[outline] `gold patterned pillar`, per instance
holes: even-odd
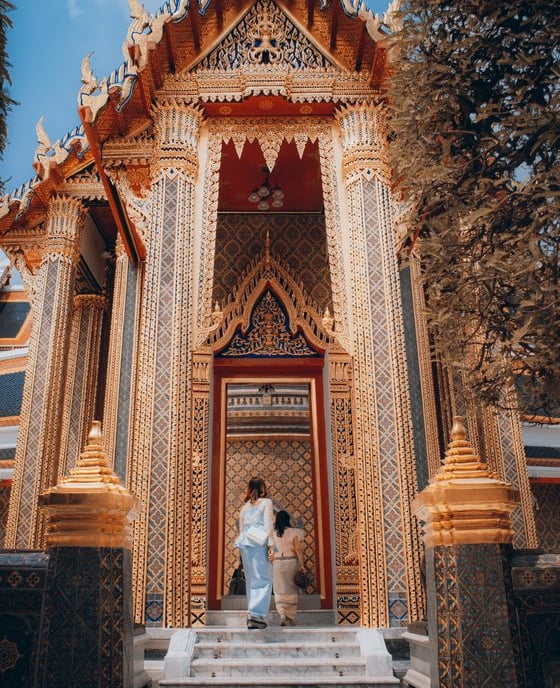
[[[347,307],[350,313],[350,337],[354,359],[356,458],[360,542],[362,625],[374,627],[385,627],[420,618],[423,613],[423,594],[420,577],[420,543],[418,530],[412,518],[410,504],[416,493],[416,475],[399,279],[396,252],[392,201],[387,183],[388,174],[383,161],[384,115],[382,109],[363,104],[345,108],[338,113],[342,148],[343,177],[347,200],[350,279],[350,297]]]
[[[117,237],[115,249],[115,262],[108,353],[107,375],[103,413],[104,440],[107,454],[114,463],[113,468],[122,479],[128,478],[127,468],[131,430],[131,401],[134,397],[135,363],[135,344],[138,327],[137,318],[138,282],[143,272],[143,266],[136,267],[131,264],[126,252],[121,238]]]
[[[331,440],[333,468],[333,493],[334,515],[336,525],[335,536],[336,590],[338,623],[354,625],[359,622],[360,604],[359,530],[356,485],[356,457],[354,452],[353,393],[352,358],[343,351],[331,349],[328,355]]]
[[[98,377],[101,333],[103,315],[106,304],[106,297],[93,294],[81,294],[74,297],[71,333],[67,355],[67,370],[63,422],[61,431],[60,452],[58,475],[60,477],[66,474],[69,468],[73,467],[86,440],[88,432],[94,417]]]
[[[484,436],[484,446],[489,465],[501,478],[511,484],[519,491],[520,499],[519,507],[513,512],[514,546],[519,549],[528,549],[538,547],[538,541],[532,496],[529,480],[526,457],[519,415],[516,411],[497,410],[493,408],[485,408],[482,412],[482,429]]]
[[[191,366],[193,305],[193,278],[194,190],[198,168],[198,146],[201,115],[195,108],[170,100],[159,104],[154,111],[154,153],[152,161],[151,215],[146,230],[146,256],[141,295],[132,445],[129,464],[129,488],[140,499],[141,507],[135,526],[133,550],[135,594],[135,617],[149,625],[190,626],[191,531],[190,527],[192,466],[191,437]]]
[[[55,196],[50,200],[46,225],[46,243],[42,262],[36,278],[36,294],[34,300],[32,333],[24,387],[20,426],[16,455],[16,461],[7,526],[6,548],[42,548],[44,541],[44,520],[37,508],[38,496],[57,482],[60,432],[62,419],[68,345],[71,326],[75,275],[84,220],[84,209],[78,200],[62,196]]]

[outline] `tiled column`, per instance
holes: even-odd
[[[455,417],[449,445],[443,465],[413,503],[414,512],[422,524],[426,555],[426,574],[428,629],[432,650],[431,685],[443,688],[514,688],[518,686],[508,608],[505,553],[513,538],[511,514],[519,499],[518,491],[489,471],[467,441],[465,428],[460,417]]]
[[[194,279],[193,258],[195,224],[194,215],[194,194],[198,163],[198,147],[201,116],[199,111],[171,100],[158,106],[154,114],[155,140],[152,167],[151,214],[146,230],[146,259],[143,276],[138,343],[132,448],[130,453],[128,485],[141,501],[142,507],[135,527],[134,544],[135,616],[149,625],[190,626],[191,512],[191,483],[193,471],[191,449],[192,405],[191,366]]]
[[[108,456],[113,459],[115,472],[124,480],[129,478],[127,468],[131,430],[131,407],[134,391],[135,367],[135,343],[138,330],[137,314],[138,284],[141,279],[142,267],[133,267],[125,251],[122,241],[118,236],[115,249],[116,253],[112,300],[106,387],[105,391],[103,423],[105,444]]]
[[[344,108],[338,115],[342,146],[342,165],[348,212],[347,234],[344,238],[349,246],[350,292],[347,308],[350,314],[350,339],[354,356],[355,424],[362,610],[362,623],[367,626],[399,625],[404,620],[421,618],[423,611],[423,596],[420,575],[420,546],[419,533],[411,515],[410,504],[416,493],[416,475],[400,289],[395,244],[393,205],[388,185],[388,173],[383,161],[383,111],[368,104]]]
[[[71,198],[55,196],[50,202],[47,218],[45,249],[41,266],[36,278],[36,293],[33,304],[33,323],[23,396],[20,426],[6,537],[6,548],[39,548],[43,546],[44,526],[43,519],[37,508],[38,496],[46,489],[56,483],[58,467],[60,432],[62,419],[68,345],[71,326],[75,276],[84,219],[84,212],[81,202]]]
[[[46,539],[49,557],[43,619],[40,635],[37,688],[73,688],[77,686],[91,686],[97,688],[131,688],[133,684],[133,651],[132,594],[129,517],[136,501],[112,471],[103,449],[100,422],[93,422],[88,442],[75,467],[54,487],[44,492],[39,502],[47,514]]]
[[[100,342],[103,313],[106,305],[106,297],[92,294],[81,294],[74,297],[71,334],[67,355],[67,368],[64,417],[62,426],[58,472],[60,478],[73,466],[84,444],[94,416],[98,377]]]

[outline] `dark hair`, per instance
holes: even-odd
[[[254,502],[258,500],[259,498],[267,496],[267,490],[266,485],[264,479],[254,477],[249,480],[247,489],[244,501],[247,502],[249,501]]]
[[[277,512],[275,520],[275,530],[278,536],[278,537],[282,537],[284,533],[285,529],[291,527],[290,516],[288,512],[283,510]]]

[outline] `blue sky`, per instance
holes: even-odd
[[[12,79],[11,96],[20,104],[14,107],[8,118],[8,141],[0,166],[0,177],[5,183],[5,192],[13,190],[34,176],[32,164],[36,146],[36,123],[44,115],[44,129],[53,142],[62,137],[80,123],[77,111],[77,95],[80,85],[80,68],[83,57],[92,51],[91,66],[98,79],[108,75],[123,62],[122,45],[130,24],[128,0],[11,0],[18,7],[9,15],[14,26],[9,33],[7,50],[11,65],[10,74]],[[161,5],[163,0],[143,0],[145,10],[154,13]],[[389,3],[382,0],[371,0],[366,4],[381,13]]]

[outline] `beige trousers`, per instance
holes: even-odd
[[[292,580],[295,574],[299,569],[299,565],[297,557],[284,559],[280,558],[274,560],[273,565],[273,589],[276,609],[279,615],[295,621],[298,601],[298,589]]]

